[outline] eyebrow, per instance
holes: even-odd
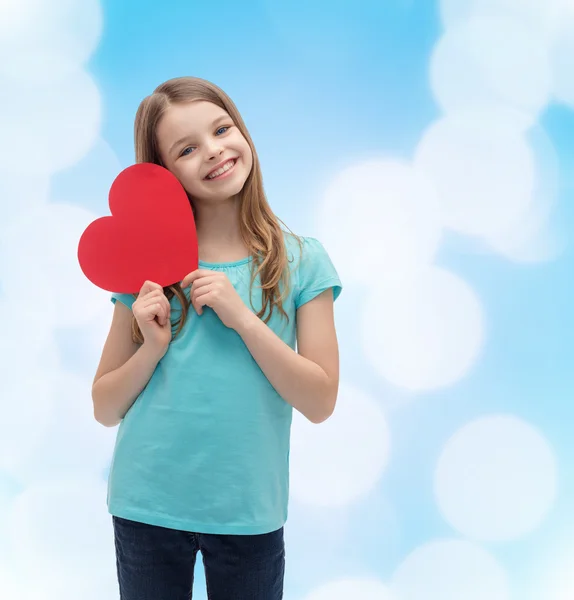
[[[193,138],[193,135],[188,134],[176,141],[171,147],[169,151],[170,155],[174,149],[183,143]],[[230,119],[229,115],[221,115],[213,121],[211,125],[212,127],[224,120]]]

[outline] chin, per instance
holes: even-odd
[[[234,196],[240,193],[244,188],[246,183],[249,176],[249,172],[245,168],[244,164],[242,163],[239,165],[241,170],[240,172],[235,173],[234,179],[229,181],[229,185],[225,186],[225,194],[229,196]],[[223,192],[223,186],[222,189]]]

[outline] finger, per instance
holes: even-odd
[[[166,301],[169,307],[169,301],[165,295],[163,291],[155,290],[137,300],[140,306],[145,307],[150,305],[150,303],[160,302],[165,303]],[[170,309],[168,307],[168,312]]]
[[[210,275],[204,276],[196,279],[193,283],[193,290],[196,290],[211,284],[221,278],[217,275],[211,274]]]
[[[147,280],[146,280],[142,286],[140,290],[140,296],[149,293],[150,291],[157,290],[163,290],[162,286],[154,282]]]
[[[214,283],[212,282],[210,283],[205,285],[197,288],[194,290],[193,296],[195,300],[207,294],[208,294],[215,289]]]
[[[147,293],[141,297],[142,301],[145,301],[151,299],[159,299],[162,295],[163,297],[163,290],[161,291],[156,289]]]
[[[193,307],[195,311],[198,315],[201,314],[200,308],[197,304],[194,297],[191,297],[190,299],[192,307]]]
[[[158,290],[154,290],[142,295],[141,295],[136,299],[141,303],[149,302],[150,300],[154,300],[157,302],[163,293]]]
[[[171,307],[169,302],[165,296],[163,298],[163,303],[165,314],[165,321],[161,324],[166,325],[171,323]]]
[[[146,320],[151,320],[157,316],[168,318],[170,314],[170,307],[169,302],[165,296],[161,294],[153,296],[146,296],[140,301],[137,307],[136,312],[142,315],[145,315]],[[165,319],[162,323],[165,324]]]
[[[199,316],[202,312],[201,307],[197,302],[197,294],[193,293],[190,298],[191,304]]]
[[[193,282],[196,271],[194,271],[185,276],[181,283],[181,287],[184,289],[188,287]]]
[[[155,320],[161,313],[163,309],[160,303],[156,302],[151,304],[143,309],[139,313],[139,318],[146,322],[151,322]]]
[[[159,308],[157,311],[157,320],[160,326],[164,327],[167,321],[167,317],[166,310],[162,303],[159,304]]]
[[[170,317],[171,309],[169,302],[166,297],[162,294],[156,298],[152,298],[146,306],[151,310],[157,319],[158,323],[162,326],[165,326],[170,321]]]
[[[195,310],[198,315],[200,315],[203,313],[202,304],[196,301],[192,303],[194,304],[193,305]]]
[[[210,306],[211,295],[210,295],[213,290],[213,285],[209,286],[205,286],[195,291],[193,297],[193,302],[195,307],[198,314],[202,314],[203,310],[203,306],[207,305]]]
[[[167,323],[167,314],[166,316],[165,311],[164,307],[160,307],[158,311],[157,317],[157,321],[160,326],[164,328]]]
[[[154,304],[159,302],[164,306],[167,304],[166,310],[169,317],[170,310],[169,301],[163,292],[164,291],[155,290],[151,292],[140,298],[138,298],[134,304],[134,311],[137,312],[141,310],[145,309]]]
[[[150,322],[157,321],[160,325],[164,322],[165,316],[165,309],[160,301],[156,301],[149,304],[144,309],[145,321]]]
[[[212,271],[208,269],[197,269],[189,274],[182,280],[181,287],[186,288],[193,283],[199,278],[204,277],[209,275],[213,275]]]
[[[142,308],[146,308],[153,305],[157,303],[162,303],[162,297],[160,296],[153,296],[151,297],[145,297],[141,300],[140,304]]]

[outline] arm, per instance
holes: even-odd
[[[310,421],[317,424],[323,422],[333,413],[337,397],[339,381],[339,361],[338,346],[334,322],[333,297],[332,289],[328,289],[299,308],[297,312],[297,331],[298,353],[281,340],[267,325],[251,312],[239,328],[238,332],[255,360],[270,382],[282,398],[300,412]]]
[[[98,422],[107,427],[114,427],[120,422],[147,384],[163,355],[145,343],[140,346],[132,341],[131,330],[132,311],[119,302],[116,301],[112,323],[95,377],[92,389],[92,396],[94,408],[94,417]]]

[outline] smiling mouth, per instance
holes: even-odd
[[[234,166],[236,165],[237,159],[231,159],[221,167],[209,175],[204,178],[205,180],[210,181],[222,178],[224,176],[228,173],[233,170]]]

